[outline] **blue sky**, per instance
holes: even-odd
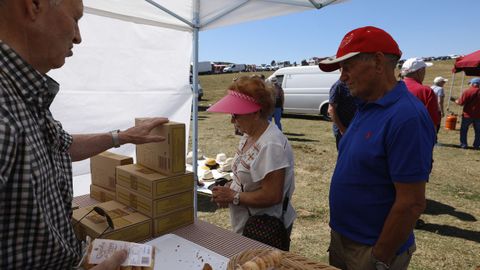
[[[467,54],[480,49],[480,0],[351,0],[346,3],[331,5],[319,10],[315,10],[209,30],[200,32],[199,61],[221,61],[250,64],[270,63],[272,60],[298,62],[316,56],[327,56],[334,55],[341,40],[346,33],[353,29],[368,25],[379,27],[390,33],[398,43],[403,53],[402,58],[422,56],[437,56],[455,54]]]

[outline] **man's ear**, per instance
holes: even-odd
[[[386,61],[387,60],[385,55],[381,52],[376,52],[375,55],[374,59],[375,65],[375,70],[379,73],[383,73],[385,67]]]
[[[21,0],[25,2],[25,9],[26,14],[32,21],[36,20],[36,19],[38,15],[44,7],[43,5],[47,4],[46,3],[46,1],[38,0]]]

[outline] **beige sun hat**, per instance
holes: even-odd
[[[234,158],[227,158],[223,164],[221,164],[219,169],[217,169],[221,172],[230,172],[232,171],[233,159]]]
[[[216,155],[216,162],[220,164],[225,162],[227,158],[226,154],[224,153],[220,153]]]
[[[201,180],[205,181],[209,181],[214,180],[214,178],[213,174],[211,170],[205,170],[201,178]]]

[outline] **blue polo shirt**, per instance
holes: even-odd
[[[347,238],[360,243],[373,246],[379,237],[385,221],[395,199],[395,191],[394,182],[403,183],[410,183],[428,181],[432,166],[432,155],[435,138],[435,128],[425,107],[419,100],[408,91],[402,80],[383,97],[375,102],[361,104],[347,131],[340,142],[337,164],[332,178],[330,190],[330,227]],[[396,253],[400,254],[414,243],[413,230],[408,239]]]

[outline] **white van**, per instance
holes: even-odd
[[[226,73],[238,72],[242,72],[246,70],[246,65],[244,64],[231,64],[223,69],[223,72]]]
[[[340,72],[338,71],[327,73],[320,70],[318,66],[299,66],[295,67],[288,67],[279,69],[272,74],[267,80],[271,80],[272,77],[276,77],[278,82],[282,86],[285,95],[284,108],[284,113],[289,114],[319,114],[325,117],[328,117],[328,109],[329,93],[331,86],[340,78]]]

